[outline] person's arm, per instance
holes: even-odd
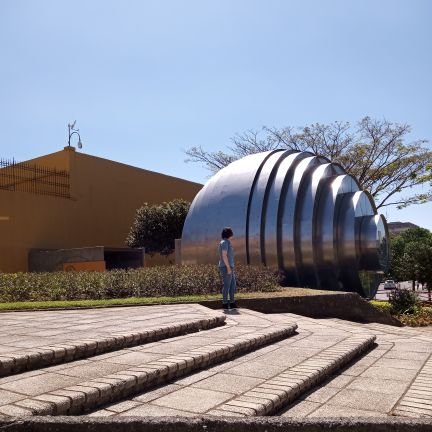
[[[227,269],[227,273],[230,274],[232,273],[232,270],[229,264],[228,255],[228,251],[226,250],[222,250],[222,259]]]

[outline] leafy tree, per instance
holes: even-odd
[[[135,219],[126,240],[126,244],[130,247],[145,247],[145,252],[151,255],[155,253],[159,253],[163,255],[168,255],[174,251],[175,245],[175,239],[181,237],[183,226],[191,203],[181,199],[174,199],[176,200],[155,205],[150,205],[147,203],[137,210]]]
[[[335,122],[328,125],[317,123],[297,129],[286,127],[281,129],[264,127],[261,132],[249,131],[232,137],[232,144],[227,151],[208,152],[201,147],[193,147],[186,151],[189,161],[201,163],[212,172],[216,172],[233,161],[247,155],[279,148],[310,152],[326,157],[332,161],[340,164],[359,181],[361,188],[370,192],[377,203],[377,207],[396,205],[400,208],[413,204],[419,204],[432,200],[432,192],[430,188],[420,193],[413,193],[410,189],[415,186],[427,184],[431,185],[432,177],[432,151],[424,146],[427,140],[418,140],[408,143],[404,142],[411,130],[410,125],[393,123],[386,120],[375,120],[365,116],[355,127],[346,122]]]
[[[396,236],[391,238],[390,244],[391,258],[389,272],[394,277],[399,280],[412,280],[414,289],[416,280],[423,284],[427,282],[428,290],[432,289],[432,234],[429,230],[421,228],[412,228]]]

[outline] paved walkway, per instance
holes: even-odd
[[[12,313],[2,314],[1,348],[10,355],[78,340],[139,333],[152,328],[160,332],[167,327],[173,331],[182,327],[179,323],[209,321],[220,326],[205,327],[202,331],[175,337],[165,331],[163,340],[150,343],[141,343],[100,355],[93,355],[85,359],[0,378],[0,414],[12,416],[75,413],[91,409],[90,416],[231,416],[278,415],[285,417],[384,417],[393,415],[407,417],[432,417],[432,328],[400,328],[378,324],[361,324],[335,319],[314,319],[291,314],[264,314],[245,309],[223,313],[195,305],[175,305],[92,310]]]
[[[406,410],[402,413],[399,409],[400,402],[416,378],[422,371],[432,353],[432,328],[399,328],[378,324],[359,324],[335,319],[317,320],[303,318],[298,320],[299,325],[310,330],[333,331],[340,329],[354,333],[367,331],[376,334],[377,347],[351,366],[332,378],[324,385],[310,393],[281,413],[282,416],[291,417],[379,417],[391,415],[416,416],[423,416],[432,417],[432,385],[422,403],[423,411],[419,410],[415,412]]]
[[[182,336],[167,338],[159,342],[149,343],[104,354],[90,357],[87,359],[0,378],[0,414],[15,416],[39,414],[55,414],[79,412],[101,402],[115,398],[134,387],[145,385],[159,379],[183,374],[187,368],[195,369],[205,362],[214,363],[251,350],[292,334],[296,328],[294,324],[276,326],[270,320],[247,314],[237,321],[232,321],[230,325],[211,329]],[[220,314],[206,308],[192,305],[192,309],[196,308],[200,312],[211,316]],[[143,314],[150,308],[141,308]]]
[[[0,335],[0,376],[38,368],[49,365],[67,362],[96,355],[161,339],[223,325],[225,317],[222,313],[194,304],[164,306],[111,308],[78,310],[21,312],[1,313],[2,329]]]
[[[0,313],[1,326],[0,341],[0,355],[15,353],[26,349],[52,345],[59,343],[70,343],[102,336],[111,336],[117,334],[137,332],[147,328],[154,328],[158,326],[188,320],[204,318],[216,314],[207,308],[194,304],[181,305],[126,307],[47,311],[21,312],[10,312]]]
[[[422,406],[417,408],[417,412],[397,409],[401,400],[432,354],[432,328],[419,329],[399,328],[377,324],[361,324],[334,319],[313,319],[291,314],[264,315],[251,311],[239,309],[239,314],[227,314],[227,324],[251,322],[264,319],[277,324],[295,321],[298,325],[298,334],[244,356],[173,382],[168,385],[107,406],[91,414],[93,416],[196,416],[213,413],[231,401],[261,385],[266,381],[299,364],[350,336],[376,335],[377,346],[362,358],[338,373],[325,383],[302,397],[278,414],[285,417],[329,417],[340,416],[347,417],[370,416],[380,417],[394,414],[408,416],[432,416],[432,384],[429,389]],[[237,414],[226,412],[227,416]]]

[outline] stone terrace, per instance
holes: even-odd
[[[7,416],[78,414],[123,418],[127,416],[185,416],[242,417],[274,415],[290,418],[341,417],[432,417],[432,329],[398,328],[380,324],[361,324],[335,319],[314,319],[291,314],[264,314],[245,309],[223,313],[195,305],[178,305],[71,311],[12,313],[2,313],[2,332],[0,336],[3,352],[16,362],[31,350],[41,351],[78,341],[83,345],[115,336],[123,342],[123,346],[113,347],[104,354],[87,351],[83,361],[64,357],[65,364],[54,365],[56,349],[51,357],[52,366],[13,375],[13,370],[0,380],[0,414]],[[63,319],[64,327],[55,325],[55,317]]]
[[[195,304],[162,306],[110,308],[79,310],[68,310],[2,313],[0,317],[2,326],[0,336],[0,376],[53,364],[66,362],[148,342],[217,326],[223,324],[225,320],[224,315]]]
[[[205,414],[233,416],[258,414],[248,393],[257,398],[272,399],[271,385],[265,385],[284,372],[301,364],[350,337],[360,337],[376,335],[376,345],[361,358],[334,372],[326,381],[305,393],[294,402],[269,414],[295,418],[314,417],[379,417],[391,416],[432,417],[432,379],[429,365],[432,352],[432,328],[399,328],[378,324],[362,324],[333,319],[313,319],[290,314],[264,315],[251,311],[239,309],[238,314],[228,313],[227,324],[241,323],[244,318],[266,319],[278,324],[295,321],[298,326],[296,335],[233,360],[172,382],[168,385],[107,406],[91,414],[93,416],[163,416],[167,415],[198,416]],[[255,392],[261,386],[267,387],[267,394],[260,388],[261,396]]]

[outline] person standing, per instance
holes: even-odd
[[[221,274],[223,283],[222,292],[223,299],[222,300],[224,309],[233,309],[237,307],[234,298],[236,287],[236,280],[234,272],[234,251],[230,240],[234,234],[230,227],[225,227],[222,231],[220,244],[219,245],[219,270]]]

